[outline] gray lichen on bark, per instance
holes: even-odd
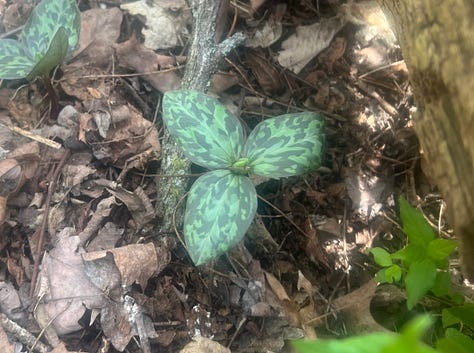
[[[190,4],[193,14],[193,27],[191,44],[187,59],[186,66],[181,88],[206,92],[209,86],[211,77],[217,70],[220,59],[245,39],[243,35],[238,33],[218,44],[215,39],[216,35],[216,25],[221,1],[211,0],[190,0]],[[156,211],[158,218],[160,232],[172,232],[175,226],[181,228],[184,208],[181,203],[187,191],[188,179],[185,175],[190,172],[190,162],[184,155],[173,138],[165,128],[162,144],[161,176],[157,178],[157,202]]]

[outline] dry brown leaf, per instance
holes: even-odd
[[[78,322],[85,312],[86,308],[100,308],[104,306],[106,302],[104,294],[95,286],[91,282],[84,272],[84,266],[79,245],[81,241],[72,228],[65,228],[59,235],[60,240],[54,249],[50,251],[43,261],[42,270],[40,275],[41,279],[40,283],[48,284],[46,287],[39,286],[40,292],[36,294],[42,298],[42,305],[47,315],[50,319],[55,318],[52,324],[56,331],[59,335],[73,332],[82,328]]]
[[[279,53],[278,58],[278,62],[284,67],[289,69],[297,74],[315,57],[330,44],[335,34],[341,29],[345,22],[339,17],[327,19],[322,19],[321,21],[308,26],[300,26],[296,28],[296,33],[285,40],[282,44],[282,49]]]
[[[87,251],[89,252],[100,251],[114,248],[117,243],[120,239],[124,232],[124,229],[118,227],[115,223],[107,222],[98,232],[97,236],[87,245]]]
[[[251,68],[252,72],[255,76],[259,84],[266,94],[271,95],[277,94],[284,90],[285,86],[280,74],[280,73],[270,61],[261,55],[255,52],[249,52],[247,55],[247,65]]]
[[[283,30],[281,19],[272,16],[267,20],[265,20],[260,23],[258,27],[252,35],[246,39],[245,44],[248,47],[255,48],[260,47],[264,48],[268,47],[273,44],[280,39],[282,34]]]
[[[179,89],[180,85],[180,80],[174,71],[166,70],[163,72],[156,72],[160,69],[168,69],[178,63],[184,62],[184,57],[179,57],[173,58],[157,54],[152,50],[147,48],[139,42],[135,36],[133,36],[125,42],[115,45],[118,61],[120,65],[128,68],[140,73],[146,74],[143,78],[151,84],[156,89],[163,93],[167,91]]]
[[[0,311],[8,316],[9,319],[19,322],[26,317],[27,313],[23,309],[19,294],[15,287],[11,283],[4,281],[0,281]]]
[[[290,299],[286,291],[282,285],[275,276],[265,271],[265,277],[269,285],[272,290],[276,295],[280,301],[286,301],[284,300],[290,301]]]
[[[62,342],[54,348],[50,353],[79,353],[79,351],[70,351],[68,350],[63,342]]]
[[[117,40],[120,34],[120,28],[122,20],[122,13],[117,7],[113,7],[106,9],[96,8],[81,12],[81,28],[80,39],[76,50],[73,55],[73,59],[70,65],[74,67],[79,67],[84,65],[97,67],[110,66],[113,61],[113,53],[114,55],[113,45]]]
[[[14,353],[18,351],[15,349],[15,345],[10,342],[4,330],[2,325],[0,325],[0,351],[4,353]]]
[[[371,313],[370,308],[371,301],[374,296],[377,286],[377,282],[373,279],[371,280],[352,292],[342,297],[337,298],[334,302],[335,310],[344,316],[342,319],[348,331],[357,334],[372,332],[378,332],[387,331],[386,329],[375,321]]]
[[[170,262],[170,256],[167,249],[163,248],[157,248],[151,243],[146,244],[134,244],[112,249],[105,251],[100,251],[82,254],[84,261],[91,261],[96,259],[105,257],[109,253],[113,254],[114,261],[120,273],[122,285],[129,286],[136,282],[144,289],[148,280],[152,276],[160,272]]]
[[[22,184],[21,180],[24,179],[21,166],[16,159],[9,158],[7,159],[0,160],[0,196],[6,198],[15,192],[20,188]]]
[[[121,9],[126,11],[133,15],[139,15],[144,19],[145,27],[143,30],[145,41],[144,45],[148,48],[155,50],[158,49],[166,49],[184,45],[186,41],[185,38],[189,35],[187,27],[191,18],[190,8],[184,0],[179,0],[172,2],[165,0],[157,0],[150,2],[143,0],[121,5]]]
[[[119,185],[114,189],[108,189],[111,194],[113,195],[125,204],[130,212],[135,222],[135,229],[142,229],[143,225],[149,222],[153,219],[155,215],[153,206],[149,198],[141,187],[137,187],[132,193]]]
[[[107,139],[104,140],[99,134],[97,125],[93,120],[93,115],[86,113],[81,114],[79,121],[79,137],[80,141],[88,143],[92,145],[93,153],[98,160],[105,160],[109,163],[120,168],[124,168],[128,163],[129,159],[137,159],[142,153],[147,162],[158,157],[160,150],[159,135],[155,124],[145,119],[137,109],[128,104],[124,104],[111,107],[110,113],[111,121],[114,123],[107,132]]]
[[[208,338],[200,336],[195,336],[197,337],[193,337],[193,341],[187,344],[184,348],[180,350],[180,353],[231,353],[230,349],[229,349],[214,341]]]

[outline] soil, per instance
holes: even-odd
[[[50,114],[51,105],[42,82],[4,81],[0,90],[0,158],[14,162],[0,170],[0,260],[2,283],[19,298],[17,322],[37,337],[43,326],[34,310],[37,303],[43,303],[49,319],[68,311],[54,331],[41,337],[48,346],[63,344],[61,352],[72,351],[94,352],[123,350],[140,353],[146,340],[152,352],[178,352],[197,335],[214,340],[233,352],[291,352],[288,340],[305,337],[338,337],[381,326],[370,316],[370,304],[376,289],[372,279],[378,269],[367,250],[378,244],[390,251],[399,249],[405,240],[398,224],[397,201],[400,194],[418,205],[438,229],[450,233],[443,221],[443,201],[425,178],[410,115],[414,108],[407,72],[401,53],[381,14],[371,1],[347,5],[341,1],[251,1],[240,8],[229,4],[217,27],[222,39],[240,30],[255,40],[258,31],[262,46],[238,46],[222,63],[209,90],[238,115],[248,131],[267,117],[303,110],[318,112],[326,121],[326,148],[324,165],[308,175],[261,182],[257,188],[259,199],[258,214],[244,241],[224,256],[197,268],[191,261],[178,233],[157,234],[159,219],[153,218],[161,155],[160,138],[164,129],[159,111],[162,92],[179,87],[189,36],[190,10],[157,1],[184,24],[176,44],[165,47],[146,47],[151,40],[143,17],[119,6],[119,1],[79,1],[89,32],[81,36],[80,51],[54,73],[52,84],[59,95],[60,115]],[[30,10],[26,1],[0,1],[4,32],[22,25]],[[66,299],[55,293],[55,288],[70,285],[83,299],[76,312],[66,305],[59,313],[52,303]],[[102,301],[91,303],[78,288],[84,288],[82,272],[94,279]],[[303,51],[310,51],[306,64],[298,67],[284,60],[283,52],[295,58]],[[303,27],[320,23],[310,34],[320,37],[320,50],[304,38]],[[125,297],[134,302],[141,314],[130,324],[130,313],[121,307]],[[82,251],[104,257],[75,262]],[[212,351],[205,340],[191,352]],[[44,253],[60,261],[48,269]],[[42,292],[37,278],[49,281],[49,290]],[[190,185],[203,170],[193,165]],[[60,264],[82,269],[68,274]],[[25,131],[44,139],[38,142],[27,137]],[[45,145],[49,140],[60,144],[58,149]],[[153,249],[131,247],[152,243]],[[7,126],[23,129],[13,133]],[[76,238],[74,245],[65,242]],[[65,321],[73,321],[69,329]]]

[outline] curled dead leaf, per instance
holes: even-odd
[[[8,197],[18,191],[22,185],[24,181],[21,165],[14,159],[5,159],[0,161],[0,224],[3,224],[6,218],[7,203]]]
[[[22,181],[22,168],[18,161],[14,159],[5,159],[0,161],[0,197],[7,197],[17,191],[21,187]]]

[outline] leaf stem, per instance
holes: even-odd
[[[50,118],[54,120],[58,117],[60,108],[59,105],[59,97],[57,93],[52,84],[52,82],[51,78],[47,75],[41,75],[41,80],[47,93],[50,103]]]

